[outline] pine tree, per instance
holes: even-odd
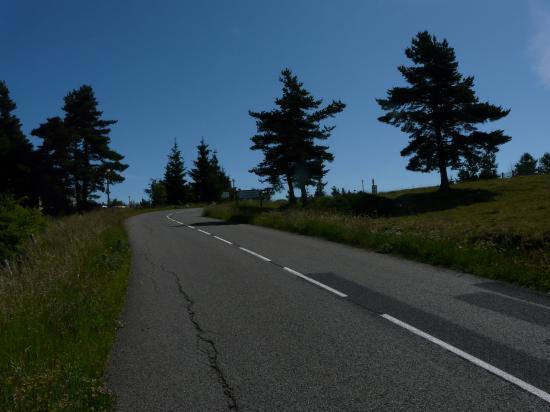
[[[323,182],[322,179],[319,179],[316,184],[315,187],[315,192],[314,197],[317,198],[323,197],[326,196],[324,189],[327,183]]]
[[[496,154],[490,150],[486,150],[478,156],[471,157],[467,157],[464,159],[458,172],[458,178],[460,182],[492,179],[497,177],[497,171]]]
[[[214,175],[215,187],[215,200],[220,200],[222,192],[231,192],[231,181],[230,177],[226,174],[225,170],[220,166],[216,151],[214,151],[211,159],[211,163]]]
[[[486,132],[479,131],[476,124],[499,120],[510,112],[488,103],[480,103],[474,92],[474,77],[462,77],[459,72],[454,50],[445,39],[441,42],[427,32],[420,32],[412,41],[412,45],[405,50],[406,55],[415,65],[407,67],[403,66],[397,68],[411,87],[396,87],[388,90],[387,99],[376,99],[386,114],[380,117],[379,121],[396,126],[409,135],[409,143],[401,152],[401,156],[411,156],[407,166],[408,170],[424,172],[439,171],[441,181],[439,190],[448,190],[450,186],[446,168],[459,169],[465,159],[479,158],[483,150],[498,151],[498,146],[512,140],[501,130]]]
[[[538,164],[539,164],[538,168],[538,172],[541,174],[550,174],[550,153],[548,152],[547,152],[543,154],[543,156],[539,159]]]
[[[520,158],[520,160],[516,164],[514,168],[514,176],[521,176],[532,175],[536,174],[537,170],[537,161],[532,155],[528,153],[524,153]]]
[[[166,187],[163,181],[155,179],[151,179],[149,186],[145,189],[145,193],[148,195],[151,205],[154,207],[165,205],[167,202],[167,194]]]
[[[175,141],[168,157],[168,162],[165,169],[164,178],[164,183],[166,191],[167,202],[170,204],[180,204],[185,202],[188,200],[187,191],[187,186],[185,176],[186,172],[182,156],[176,141]]]
[[[317,140],[327,140],[335,126],[321,126],[321,122],[327,118],[331,118],[345,108],[345,104],[340,101],[334,101],[321,109],[322,100],[314,98],[303,86],[288,68],[281,72],[280,80],[283,85],[282,96],[274,101],[277,108],[271,111],[253,112],[249,110],[249,115],[256,119],[257,133],[251,139],[253,143],[251,150],[259,150],[263,152],[264,158],[252,171],[274,187],[280,187],[282,179],[288,185],[288,197],[291,204],[296,202],[294,191],[295,184],[300,189],[302,204],[306,204],[307,196],[307,186],[313,185],[326,174],[325,163],[333,161],[334,156],[328,152],[328,147],[317,144]]]
[[[193,180],[191,184],[195,195],[199,201],[208,202],[215,200],[215,194],[214,181],[213,177],[214,173],[211,162],[210,155],[211,152],[208,146],[202,138],[200,143],[197,147],[198,153],[197,158],[194,162],[194,168],[190,171],[190,175]]]
[[[462,161],[461,167],[458,171],[457,177],[460,182],[474,181],[478,180],[480,171],[479,162],[474,158],[468,157]]]
[[[33,148],[31,143],[22,132],[20,120],[12,113],[16,108],[15,102],[11,100],[8,88],[4,81],[0,81],[0,194],[15,196],[17,198],[27,197],[27,202],[33,202],[30,198],[34,194],[32,178],[33,152]]]
[[[105,120],[101,118],[102,112],[97,109],[97,101],[91,86],[86,85],[72,91],[65,97],[63,109],[65,113],[64,123],[71,137],[71,148],[73,152],[76,204],[79,211],[89,208],[92,199],[96,197],[95,192],[104,190],[106,183],[112,184],[121,182],[125,179],[119,174],[129,166],[122,163],[124,157],[110,148],[110,126],[117,122],[113,120]]]
[[[58,117],[49,118],[49,119],[31,132],[32,135],[42,139],[42,143],[37,150],[37,154],[39,166],[37,168],[39,172],[37,178],[40,183],[40,187],[38,192],[43,204],[44,212],[51,214],[61,214],[69,212],[73,209],[72,201],[75,192],[74,177],[74,164],[73,153],[71,150],[71,137],[66,128],[62,119]]]
[[[494,179],[498,177],[498,166],[496,162],[496,154],[492,151],[486,151],[482,156],[480,160],[480,166],[479,179],[484,180]]]

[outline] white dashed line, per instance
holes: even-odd
[[[197,229],[198,231],[202,233],[207,235],[211,235],[211,233],[200,229]]]
[[[170,214],[166,216],[168,219],[176,223],[183,225],[183,223],[177,220],[172,218],[171,215],[173,214]]]
[[[498,368],[455,347],[420,330],[387,314],[383,314],[380,316],[391,322],[419,336],[424,338],[433,343],[478,366],[503,379],[550,403],[550,394],[542,390],[537,388],[526,382]]]
[[[233,243],[222,238],[217,236],[215,236],[213,237],[221,241],[226,243],[227,244],[232,245]]]
[[[349,296],[339,291],[324,284],[306,276],[292,269],[287,267],[283,267],[284,270],[311,283],[316,285],[330,292],[335,294],[340,297],[344,298]]]
[[[191,229],[195,229],[195,227],[190,225],[186,226]]]
[[[245,252],[257,257],[265,261],[270,262],[272,261],[268,258],[261,255],[257,253],[247,249],[243,247],[240,247],[238,248]]]

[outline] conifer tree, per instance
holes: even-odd
[[[326,196],[324,189],[327,183],[323,182],[322,179],[318,179],[318,180],[315,187],[315,192],[314,196],[317,198],[323,197]]]
[[[105,120],[101,118],[102,112],[98,110],[95,96],[91,86],[85,85],[72,91],[65,97],[63,109],[65,113],[64,123],[71,138],[71,147],[73,151],[76,205],[79,212],[89,207],[92,199],[96,197],[95,192],[104,189],[106,183],[112,184],[121,182],[125,179],[119,174],[129,166],[122,163],[124,157],[110,148],[110,126],[117,122],[113,120]]]
[[[60,214],[70,212],[73,208],[72,201],[75,192],[74,171],[74,162],[71,137],[66,128],[62,119],[58,117],[49,118],[48,120],[30,133],[43,140],[37,151],[38,165],[37,170],[38,172],[36,177],[40,183],[40,187],[38,193],[42,201],[45,212],[51,214]]]
[[[167,194],[166,187],[163,181],[156,179],[151,179],[149,186],[145,189],[145,193],[148,195],[150,203],[153,207],[165,205],[167,202]]]
[[[317,144],[318,140],[324,141],[329,137],[335,126],[321,126],[321,122],[334,116],[345,108],[345,104],[340,101],[334,101],[321,109],[322,100],[314,98],[303,86],[288,68],[281,72],[280,80],[283,86],[281,97],[274,100],[277,108],[270,111],[253,112],[249,110],[249,115],[256,120],[257,134],[251,137],[253,144],[251,149],[263,151],[264,159],[252,171],[274,187],[279,187],[283,179],[288,187],[288,197],[291,204],[296,202],[294,187],[298,186],[301,192],[302,205],[306,203],[307,197],[307,186],[313,185],[326,174],[325,163],[333,161],[334,157],[328,150],[328,146]]]
[[[212,167],[210,156],[211,152],[208,145],[205,142],[203,138],[197,148],[198,153],[197,158],[194,162],[194,168],[189,172],[192,179],[191,185],[195,195],[199,201],[207,202],[215,200],[215,191],[213,177],[214,171]]]
[[[496,162],[496,154],[492,151],[486,151],[481,157],[480,162],[480,166],[479,179],[484,180],[493,179],[498,177],[498,171],[497,173],[498,166]]]
[[[550,153],[548,152],[547,152],[543,154],[543,156],[539,159],[538,164],[538,172],[541,174],[550,174]]]
[[[458,178],[460,182],[492,179],[497,177],[497,171],[496,154],[492,150],[487,150],[478,156],[470,157],[466,157],[464,161],[462,162],[461,167],[458,172]]]
[[[16,108],[15,102],[10,98],[10,94],[7,86],[4,81],[0,81],[0,194],[10,195],[16,198],[27,197],[29,202],[33,194],[32,174],[33,156],[33,148],[31,143],[22,132],[20,120],[12,113]]]
[[[223,192],[231,192],[231,180],[219,163],[216,150],[214,151],[211,159],[211,163],[214,175],[215,184],[216,188],[216,199],[214,200],[219,200]]]
[[[166,191],[166,196],[168,204],[178,204],[186,202],[188,200],[187,195],[187,186],[185,176],[186,172],[181,152],[175,140],[168,157],[168,162],[165,169],[164,178],[164,183]]]
[[[413,61],[413,66],[399,66],[399,70],[411,87],[395,87],[388,90],[386,99],[376,99],[386,114],[380,117],[379,121],[396,126],[409,135],[409,143],[401,152],[401,156],[411,156],[406,169],[423,172],[439,171],[441,181],[439,190],[449,190],[447,168],[456,169],[460,168],[464,159],[479,158],[484,150],[498,151],[498,146],[507,142],[511,139],[501,130],[486,132],[479,131],[476,125],[491,121],[495,121],[507,115],[510,111],[486,102],[480,102],[473,89],[474,85],[474,77],[463,77],[458,71],[458,64],[455,53],[446,40],[439,41],[427,32],[420,32],[412,41],[412,45],[404,51],[407,57]]]
[[[528,153],[524,153],[520,158],[520,160],[516,164],[514,168],[514,175],[519,176],[534,175],[537,171],[537,161],[532,155]]]

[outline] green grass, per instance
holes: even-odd
[[[27,241],[22,247],[19,261],[12,259],[11,274],[4,268],[0,273],[0,411],[43,411],[107,410],[113,407],[113,399],[105,387],[103,377],[108,357],[117,326],[116,322],[124,300],[130,266],[131,254],[123,221],[137,211],[123,209],[98,211],[83,215],[76,215],[53,221],[37,235],[35,242]]]
[[[317,237],[392,254],[463,271],[489,278],[509,281],[543,291],[550,291],[550,175],[543,175],[467,183],[454,185],[452,193],[442,194],[431,188],[416,189],[386,193],[382,195],[394,200],[398,206],[393,216],[376,218],[320,209],[313,204],[309,208],[267,211],[250,206],[244,209],[228,204],[206,208],[205,214],[212,217],[255,224]]]

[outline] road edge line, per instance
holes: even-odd
[[[506,381],[515,385],[528,392],[549,403],[550,403],[550,394],[514,376],[488,363],[453,346],[394,317],[388,314],[381,314],[380,316],[398,326],[402,327],[410,332],[427,340],[483,369],[497,376]]]

